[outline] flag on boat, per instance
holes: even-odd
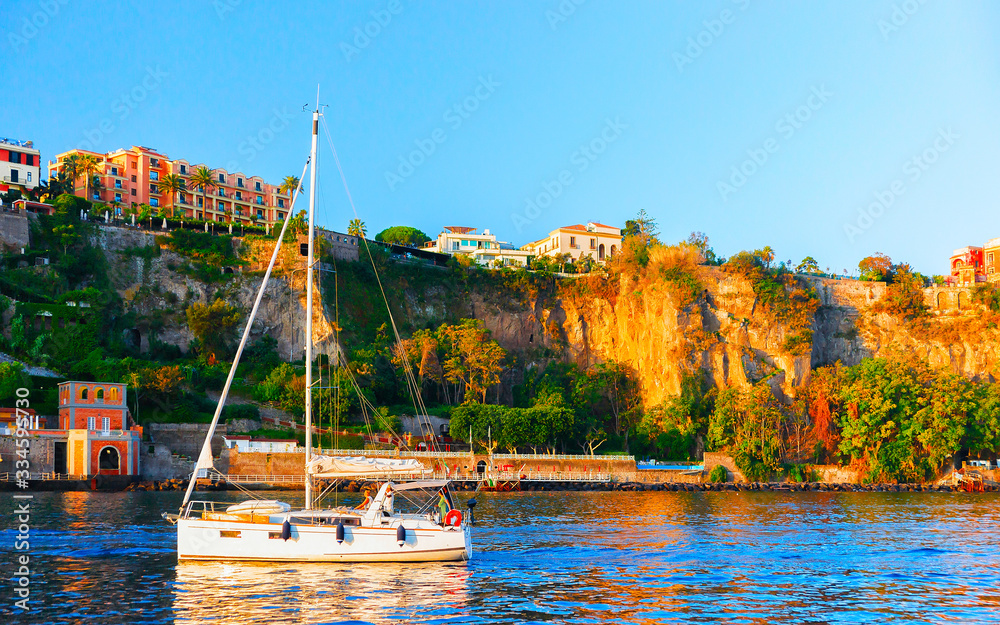
[[[394,459],[378,458],[317,456],[308,464],[308,472],[315,477],[345,477],[370,475],[375,476],[383,475],[422,474],[428,471],[417,459]]]

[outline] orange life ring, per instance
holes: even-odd
[[[462,521],[462,513],[456,509],[451,509],[445,517],[445,525],[456,526],[460,526]]]

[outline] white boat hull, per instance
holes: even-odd
[[[432,562],[469,560],[471,553],[471,530],[467,524],[457,527],[445,527],[416,520],[402,522],[407,529],[405,542],[400,546],[397,541],[397,523],[380,527],[345,527],[344,541],[337,543],[335,525],[291,525],[291,537],[287,540],[281,539],[282,523],[254,523],[182,518],[177,520],[178,560],[286,561],[291,562]]]

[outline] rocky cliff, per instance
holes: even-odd
[[[683,374],[701,372],[717,386],[750,384],[766,380],[779,398],[791,398],[808,379],[812,368],[839,362],[852,366],[864,358],[901,350],[968,376],[993,377],[1000,352],[998,329],[982,323],[969,289],[936,287],[924,291],[930,314],[915,322],[873,310],[886,293],[886,284],[801,276],[796,279],[813,300],[805,325],[779,320],[763,303],[748,280],[713,267],[699,266],[696,271],[698,294],[691,296],[662,279],[637,280],[636,276],[556,278],[507,287],[503,281],[462,278],[455,271],[416,267],[383,279],[397,324],[405,332],[467,317],[480,318],[501,344],[529,368],[559,358],[586,368],[605,361],[617,361],[633,369],[649,405],[678,393]],[[129,250],[156,245],[153,234],[115,228],[102,229],[95,242],[107,253],[115,284],[128,309],[147,316],[160,315],[162,325],[156,329],[157,339],[186,349],[191,339],[182,311],[192,302],[208,303],[217,294],[249,311],[271,249],[244,249],[248,272],[236,271],[219,284],[207,284],[177,271],[185,259],[165,248],[154,258],[138,258]],[[300,358],[304,333],[303,272],[289,271],[293,259],[285,258],[284,271],[273,277],[264,296],[252,335],[273,335],[283,358]],[[352,299],[341,312],[341,323],[359,326],[385,315],[380,294],[373,289],[349,292]],[[319,354],[337,351],[332,325],[331,294],[325,292],[326,309],[314,291],[314,336]],[[811,345],[789,343],[806,328],[811,331]],[[344,280],[351,280],[351,272],[341,271],[341,298],[346,298]]]

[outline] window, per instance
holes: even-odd
[[[31,166],[35,165],[34,159],[34,155],[26,154],[25,157],[25,164]]]
[[[197,201],[197,205],[199,208],[203,207],[203,199],[202,197],[198,197]]]
[[[239,200],[243,200],[241,191],[236,191],[235,195],[235,199]]]
[[[115,180],[115,188],[118,189],[122,189],[122,181],[120,180]]]
[[[263,218],[263,212],[261,209],[257,209],[256,214],[258,218]]]
[[[150,173],[150,179],[155,181],[159,181],[159,177],[158,172],[152,171]]]
[[[136,189],[132,189],[131,188],[130,193],[132,196],[136,196],[137,194],[137,193]]]
[[[989,264],[993,264],[994,260],[994,253],[990,252],[992,253],[987,254],[987,263]]]
[[[152,193],[156,193],[157,191],[157,186],[151,183],[149,186],[149,191]]]
[[[458,241],[453,241],[452,249],[453,251],[457,251],[460,249],[460,245]]]
[[[104,392],[102,388],[98,388],[95,393],[95,403],[99,403],[103,402],[104,394]]]
[[[277,214],[277,218],[279,221],[285,219],[285,214],[281,212],[278,212]]]
[[[137,178],[136,175],[132,175],[131,178],[131,182],[135,183],[137,182]]]
[[[14,151],[9,151],[9,162],[19,164],[21,164],[22,160],[21,158],[22,154],[18,152]]]
[[[158,198],[151,198],[150,201],[150,205],[153,207],[159,207],[159,202]]]
[[[111,174],[115,176],[118,176],[119,172],[117,167],[112,167],[111,170]]]
[[[19,181],[18,175],[19,171],[15,169],[11,169],[10,172],[10,181],[16,183]]]
[[[220,174],[222,173],[218,174],[218,181],[224,183],[226,182],[225,178],[225,174]]]
[[[262,196],[256,196],[256,204],[259,205],[263,205],[263,200]]]
[[[261,191],[261,183],[258,181],[256,181],[255,184],[255,190],[257,191]]]
[[[130,168],[135,169],[137,168],[137,161],[130,161]],[[133,181],[135,181],[134,177],[133,175]]]
[[[96,421],[95,417],[88,417],[87,424],[87,429],[90,430],[95,430],[96,428]]]
[[[224,189],[220,188],[217,191],[217,195],[221,197],[225,197],[226,196],[225,191]]]
[[[217,202],[217,210],[220,211],[225,211],[226,209],[226,204],[223,202]]]
[[[280,198],[278,200],[278,205],[280,208],[284,208],[284,200]]]
[[[570,247],[572,248],[576,248],[576,241],[574,236],[571,236],[570,239]]]
[[[122,199],[122,197],[121,193],[115,193],[115,201],[119,201],[119,203]]]
[[[159,167],[159,162],[157,158],[152,158],[151,157],[150,162],[151,167]]]
[[[102,430],[106,432],[110,430],[110,418],[108,417],[102,417]]]
[[[27,182],[31,182],[32,180],[32,173],[33,172],[30,171],[26,172],[26,180]]]
[[[187,174],[187,170],[186,165],[182,164],[180,166],[180,173],[183,174]]]
[[[183,193],[179,193],[178,196],[178,203],[182,204],[186,204],[185,196]]]
[[[590,240],[590,249],[592,250],[596,249],[596,239],[592,238]]]
[[[238,177],[237,180],[237,186],[242,188],[244,185],[243,179]]]
[[[80,391],[79,396],[80,399],[84,401],[88,399],[88,391],[87,387],[83,387]]]

